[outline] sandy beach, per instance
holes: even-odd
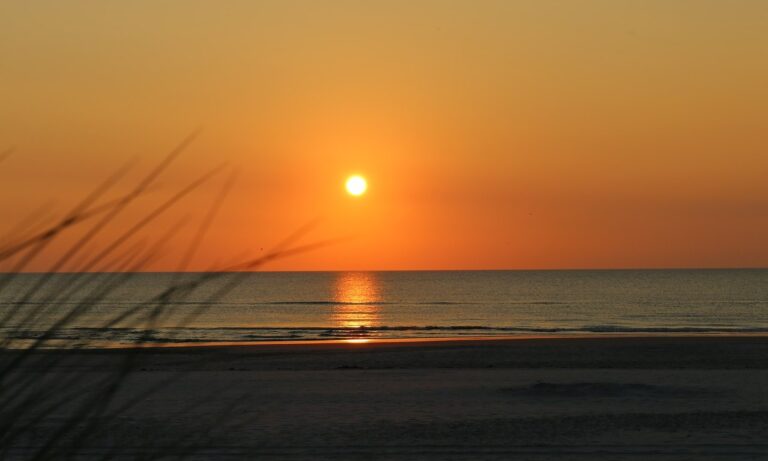
[[[31,396],[38,402],[52,402],[3,418],[13,428],[27,427],[4,454],[8,459],[24,459],[60,428],[77,417],[80,401],[106,388],[100,410],[77,424],[92,425],[88,439],[64,441],[78,446],[79,459],[119,458],[250,459],[500,459],[696,459],[754,459],[768,455],[768,339],[757,336],[621,337],[617,336],[414,342],[329,343],[214,347],[188,347],[133,350],[41,351],[26,359],[4,382],[24,382],[16,398]],[[20,353],[7,350],[1,356],[6,364]]]

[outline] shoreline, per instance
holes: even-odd
[[[534,336],[507,338],[435,338],[427,340],[388,340],[361,342],[335,340],[294,343],[277,342],[273,343],[183,344],[83,349],[40,349],[29,352],[22,349],[0,349],[0,362],[24,355],[30,357],[24,367],[39,369],[92,369],[116,367],[128,357],[137,368],[163,369],[173,364],[172,369],[189,371],[245,369],[251,370],[384,369],[494,368],[667,369],[768,369],[768,335],[606,335],[542,337]]]
[[[488,336],[464,336],[421,338],[355,338],[333,339],[248,341],[239,342],[167,343],[159,346],[160,348],[171,347],[243,347],[307,345],[336,345],[365,344],[369,345],[384,344],[414,345],[429,344],[461,344],[466,342],[487,343],[502,343],[514,341],[603,339],[678,338],[734,338],[749,337],[768,338],[768,332],[739,332],[735,333],[705,332],[645,333],[630,333],[613,332],[609,333],[580,333],[532,334]],[[137,346],[141,348],[146,346]]]
[[[180,350],[225,349],[270,348],[311,347],[315,346],[322,349],[354,346],[358,347],[397,346],[401,347],[429,345],[438,346],[465,345],[500,345],[524,341],[607,340],[629,341],[633,340],[678,339],[726,340],[740,338],[759,338],[768,339],[768,332],[685,332],[665,333],[661,332],[631,333],[613,332],[609,333],[570,333],[491,336],[466,336],[415,338],[355,338],[333,339],[243,341],[188,342],[150,343],[132,345],[128,344],[116,344],[109,346],[86,348],[42,348],[37,350],[46,351],[98,351],[121,350],[160,350],[171,349]],[[22,348],[10,348],[4,350],[25,350]]]

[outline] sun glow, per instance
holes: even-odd
[[[355,196],[361,196],[366,192],[367,188],[367,182],[365,178],[359,175],[353,175],[348,178],[346,182],[346,189],[349,194]]]
[[[373,273],[365,272],[345,272],[339,274],[335,281],[335,288],[334,299],[338,304],[334,305],[332,315],[330,320],[336,327],[347,330],[360,330],[355,332],[363,335],[367,334],[366,329],[379,324],[380,316],[378,303],[380,299],[380,289],[378,280]]]

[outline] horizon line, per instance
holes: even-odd
[[[600,271],[604,272],[617,271],[713,271],[732,270],[736,271],[743,270],[768,270],[768,266],[716,267],[618,267],[614,268],[608,267],[586,268],[577,267],[573,268],[519,268],[497,269],[322,269],[300,270],[255,270],[243,271],[191,270],[185,271],[163,270],[133,271],[30,271],[13,272],[0,271],[0,276],[27,274],[31,275],[40,274],[174,274],[185,273],[194,274],[228,272],[235,274],[240,273],[333,273],[356,272],[565,272],[569,271],[577,272]]]

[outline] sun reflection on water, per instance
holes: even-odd
[[[368,328],[379,324],[379,307],[375,304],[380,301],[379,284],[374,273],[366,272],[346,272],[338,274],[334,288],[334,299],[337,304],[333,307],[332,320],[336,328],[347,329],[360,329],[361,334]]]

